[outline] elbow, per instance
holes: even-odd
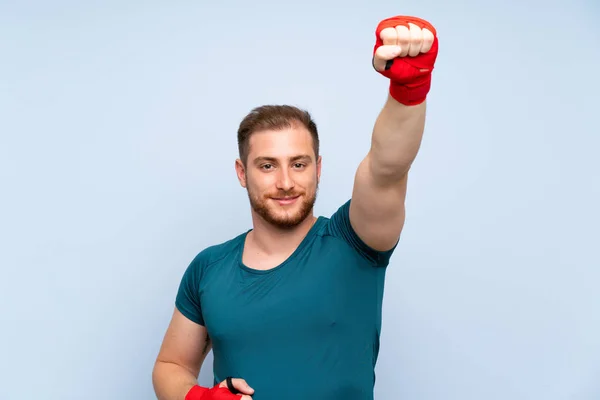
[[[153,368],[151,376],[151,380],[152,384],[155,394],[159,400],[162,399],[162,386],[160,362],[156,361]]]
[[[398,160],[392,161],[387,161],[370,157],[369,164],[369,169],[374,179],[382,184],[394,184],[405,180],[411,167],[411,162],[402,162]]]
[[[151,379],[155,390],[158,390],[161,386],[165,370],[165,363],[160,361],[161,360],[156,360],[151,374]]]

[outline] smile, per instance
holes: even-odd
[[[273,200],[277,201],[280,205],[289,205],[294,203],[300,196],[294,196],[296,197],[277,198],[273,198]]]

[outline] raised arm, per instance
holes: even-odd
[[[425,99],[430,87],[431,74],[437,55],[437,45],[436,30],[428,23],[415,17],[395,17],[381,21],[376,31],[377,37],[373,65],[376,70],[390,79],[390,91],[386,102],[374,125],[370,150],[360,165],[356,173],[350,210],[350,221],[357,234],[366,244],[375,249],[383,251],[391,249],[397,243],[404,225],[405,217],[405,203],[408,173],[420,147],[425,125],[426,106]]]

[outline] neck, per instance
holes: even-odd
[[[275,255],[291,253],[302,241],[310,230],[317,218],[312,213],[303,221],[295,227],[286,229],[277,227],[267,222],[259,216],[253,213],[252,217],[253,223],[253,230],[249,233],[249,237],[256,248],[266,255]]]

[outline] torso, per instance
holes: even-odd
[[[246,234],[212,250],[209,261],[202,268],[198,297],[202,307],[202,315],[213,345],[215,383],[231,376],[244,378],[256,391],[252,400],[308,399],[331,400],[371,400],[373,395],[374,369],[378,355],[385,268],[375,266],[339,233],[339,227],[326,218],[320,218],[297,249],[287,257],[280,256],[264,260],[253,257],[251,248],[245,252]]]

